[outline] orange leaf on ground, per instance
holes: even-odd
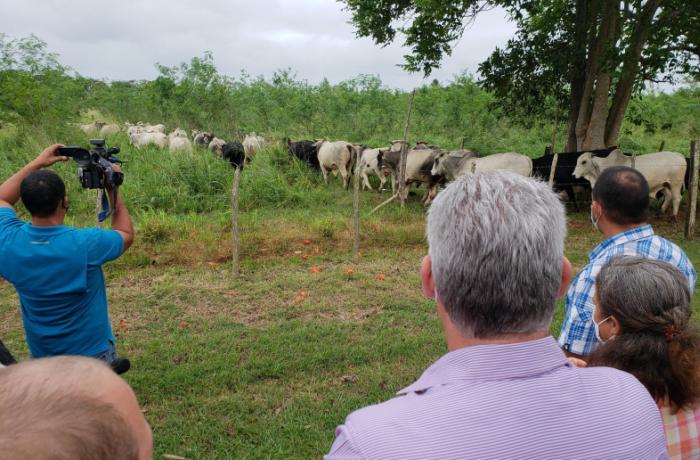
[[[197,235],[197,233],[193,231],[190,233],[190,237],[194,239]]]
[[[376,278],[378,279],[376,280],[384,281],[385,279],[385,275],[383,273],[379,273]]]
[[[189,325],[189,323],[185,321],[183,321],[179,323],[179,327],[184,328],[184,327],[188,327]]]
[[[349,268],[345,270],[345,273],[349,275],[353,274],[354,272],[355,271],[351,268]]]
[[[311,243],[312,241],[308,239],[304,239],[306,240],[303,240],[303,244],[306,245],[312,244]]]
[[[312,266],[310,270],[311,273],[319,273],[320,270],[319,267],[315,266]]]
[[[125,330],[127,328],[127,324],[125,320],[123,319],[121,319],[118,326],[120,330]]]
[[[298,291],[298,293],[300,297],[304,297],[306,296],[306,292],[304,291]]]

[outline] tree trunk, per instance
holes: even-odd
[[[575,60],[571,65],[570,86],[570,102],[568,124],[568,132],[566,146],[566,151],[575,151],[577,148],[576,124],[582,100],[583,91],[586,80],[585,76],[586,60],[586,37],[588,18],[588,4],[587,0],[576,0],[576,19],[575,46],[577,53]]]
[[[582,150],[600,149],[605,147],[605,132],[611,83],[611,64],[605,58],[608,52],[615,44],[615,38],[618,30],[617,26],[619,14],[619,2],[615,0],[607,0],[605,6],[601,9],[603,16],[596,45],[596,49],[600,51],[599,66],[590,120],[584,137]]]
[[[621,76],[617,84],[613,101],[608,117],[605,133],[605,142],[607,146],[617,145],[622,122],[631,97],[635,79],[639,71],[639,62],[642,52],[651,32],[653,19],[661,3],[661,0],[648,0],[641,11],[628,48],[623,59],[623,66]]]
[[[578,115],[576,119],[575,133],[577,141],[576,150],[581,150],[584,138],[587,131],[591,112],[591,98],[599,67],[599,63],[602,53],[602,43],[599,39],[599,22],[602,29],[602,21],[599,19],[601,11],[606,9],[601,7],[602,0],[591,0],[587,24],[588,35],[587,40],[588,57],[586,62],[585,71],[585,81],[582,92]]]
[[[588,128],[585,135],[582,146],[582,150],[587,150],[600,149],[605,147],[605,129],[607,117],[609,95],[611,83],[611,77],[609,72],[603,72],[598,75],[593,107]]]

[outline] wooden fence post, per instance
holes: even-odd
[[[691,142],[690,163],[690,178],[688,202],[688,213],[685,232],[685,236],[688,240],[693,239],[695,231],[695,225],[698,194],[698,180],[700,161],[699,145],[700,141],[696,139]]]
[[[232,216],[232,273],[234,277],[238,277],[240,270],[240,262],[239,258],[240,246],[239,219],[239,195],[240,177],[241,171],[240,167],[236,167],[233,180],[231,196]]]
[[[554,182],[555,174],[558,162],[558,154],[554,154],[552,161],[549,178],[548,177],[548,181],[550,188],[553,188],[554,184]]]
[[[353,231],[354,235],[353,240],[353,253],[355,257],[358,257],[360,249],[360,182],[360,158],[357,158],[355,165],[353,188]],[[361,158],[362,152],[361,151],[360,156]]]
[[[405,183],[406,168],[408,148],[408,134],[414,98],[415,96],[415,88],[411,94],[404,128],[403,137],[399,167],[399,184],[398,189],[401,207],[405,207],[405,202],[408,196],[408,190]]]

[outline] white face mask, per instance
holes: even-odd
[[[600,331],[599,329],[601,324],[602,324],[606,321],[612,317],[610,316],[609,316],[604,319],[598,323],[597,324],[593,318],[593,322],[594,328],[596,338],[599,342],[604,344],[605,343],[613,338],[615,336],[611,336],[608,340],[603,340],[600,335]]]

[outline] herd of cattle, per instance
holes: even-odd
[[[604,168],[621,165],[634,167],[646,177],[650,187],[650,197],[663,197],[662,213],[672,204],[673,217],[678,213],[683,188],[687,186],[687,159],[680,153],[664,151],[637,156],[627,155],[615,147],[584,152],[566,152],[532,159],[520,153],[508,152],[485,155],[466,149],[446,151],[426,142],[418,142],[414,146],[406,145],[407,154],[405,181],[406,186],[425,184],[427,190],[423,197],[423,205],[429,205],[438,193],[440,186],[463,175],[487,170],[507,170],[525,176],[533,176],[548,180],[552,177],[555,190],[565,193],[578,211],[574,187],[591,188]],[[290,158],[296,157],[321,172],[327,184],[329,172],[341,176],[346,190],[356,165],[362,180],[362,188],[373,190],[368,176],[373,175],[379,178],[381,191],[386,187],[387,177],[391,178],[392,191],[397,191],[401,153],[405,141],[393,141],[386,148],[373,148],[344,141],[312,140],[293,141],[286,139]],[[245,135],[242,142],[235,140],[228,141],[216,137],[213,133],[193,130],[190,135],[178,127],[167,135],[164,124],[149,125],[140,122],[136,124],[125,123],[123,128],[135,148],[151,145],[170,150],[191,153],[196,147],[207,148],[236,167],[241,167],[253,160],[256,153],[266,142],[254,133]],[[104,139],[122,131],[121,126],[97,121],[80,127],[86,134],[98,134]],[[556,166],[552,175],[555,156]]]
[[[565,152],[556,155],[556,165],[552,179],[555,190],[566,193],[570,201],[578,209],[574,187],[591,188],[604,168],[619,165],[634,167],[643,174],[649,183],[651,197],[663,197],[662,213],[672,204],[674,218],[678,212],[683,188],[687,186],[687,161],[683,154],[675,152],[659,152],[638,156],[625,155],[619,148],[612,148],[582,152]],[[422,141],[413,146],[407,145],[405,181],[407,186],[425,184],[427,189],[422,201],[427,206],[438,193],[440,185],[466,174],[490,170],[508,170],[524,176],[534,176],[549,181],[555,154],[532,159],[525,155],[513,152],[497,153],[483,156],[474,151],[463,150],[446,151]],[[393,141],[387,148],[369,148],[363,145],[342,141],[330,142],[326,140],[315,141],[305,140],[294,142],[287,138],[287,145],[290,157],[296,157],[320,170],[327,183],[329,171],[340,175],[347,190],[355,162],[359,159],[358,171],[363,181],[363,189],[372,189],[368,175],[379,176],[381,190],[385,187],[387,175],[391,177],[392,191],[396,192],[403,141]]]
[[[222,158],[230,162],[233,167],[243,167],[245,163],[249,163],[264,144],[264,139],[254,133],[246,134],[242,142],[235,140],[227,141],[217,137],[212,133],[192,130],[191,139],[185,130],[177,128],[167,135],[165,125],[161,124],[154,125],[142,123],[132,124],[127,122],[123,127],[132,146],[140,148],[151,145],[174,152],[178,151],[188,153],[192,153],[195,147],[207,148]],[[100,121],[96,121],[89,124],[79,124],[80,129],[87,134],[98,134],[102,138],[107,138],[122,131],[121,127],[116,124],[108,124]]]

